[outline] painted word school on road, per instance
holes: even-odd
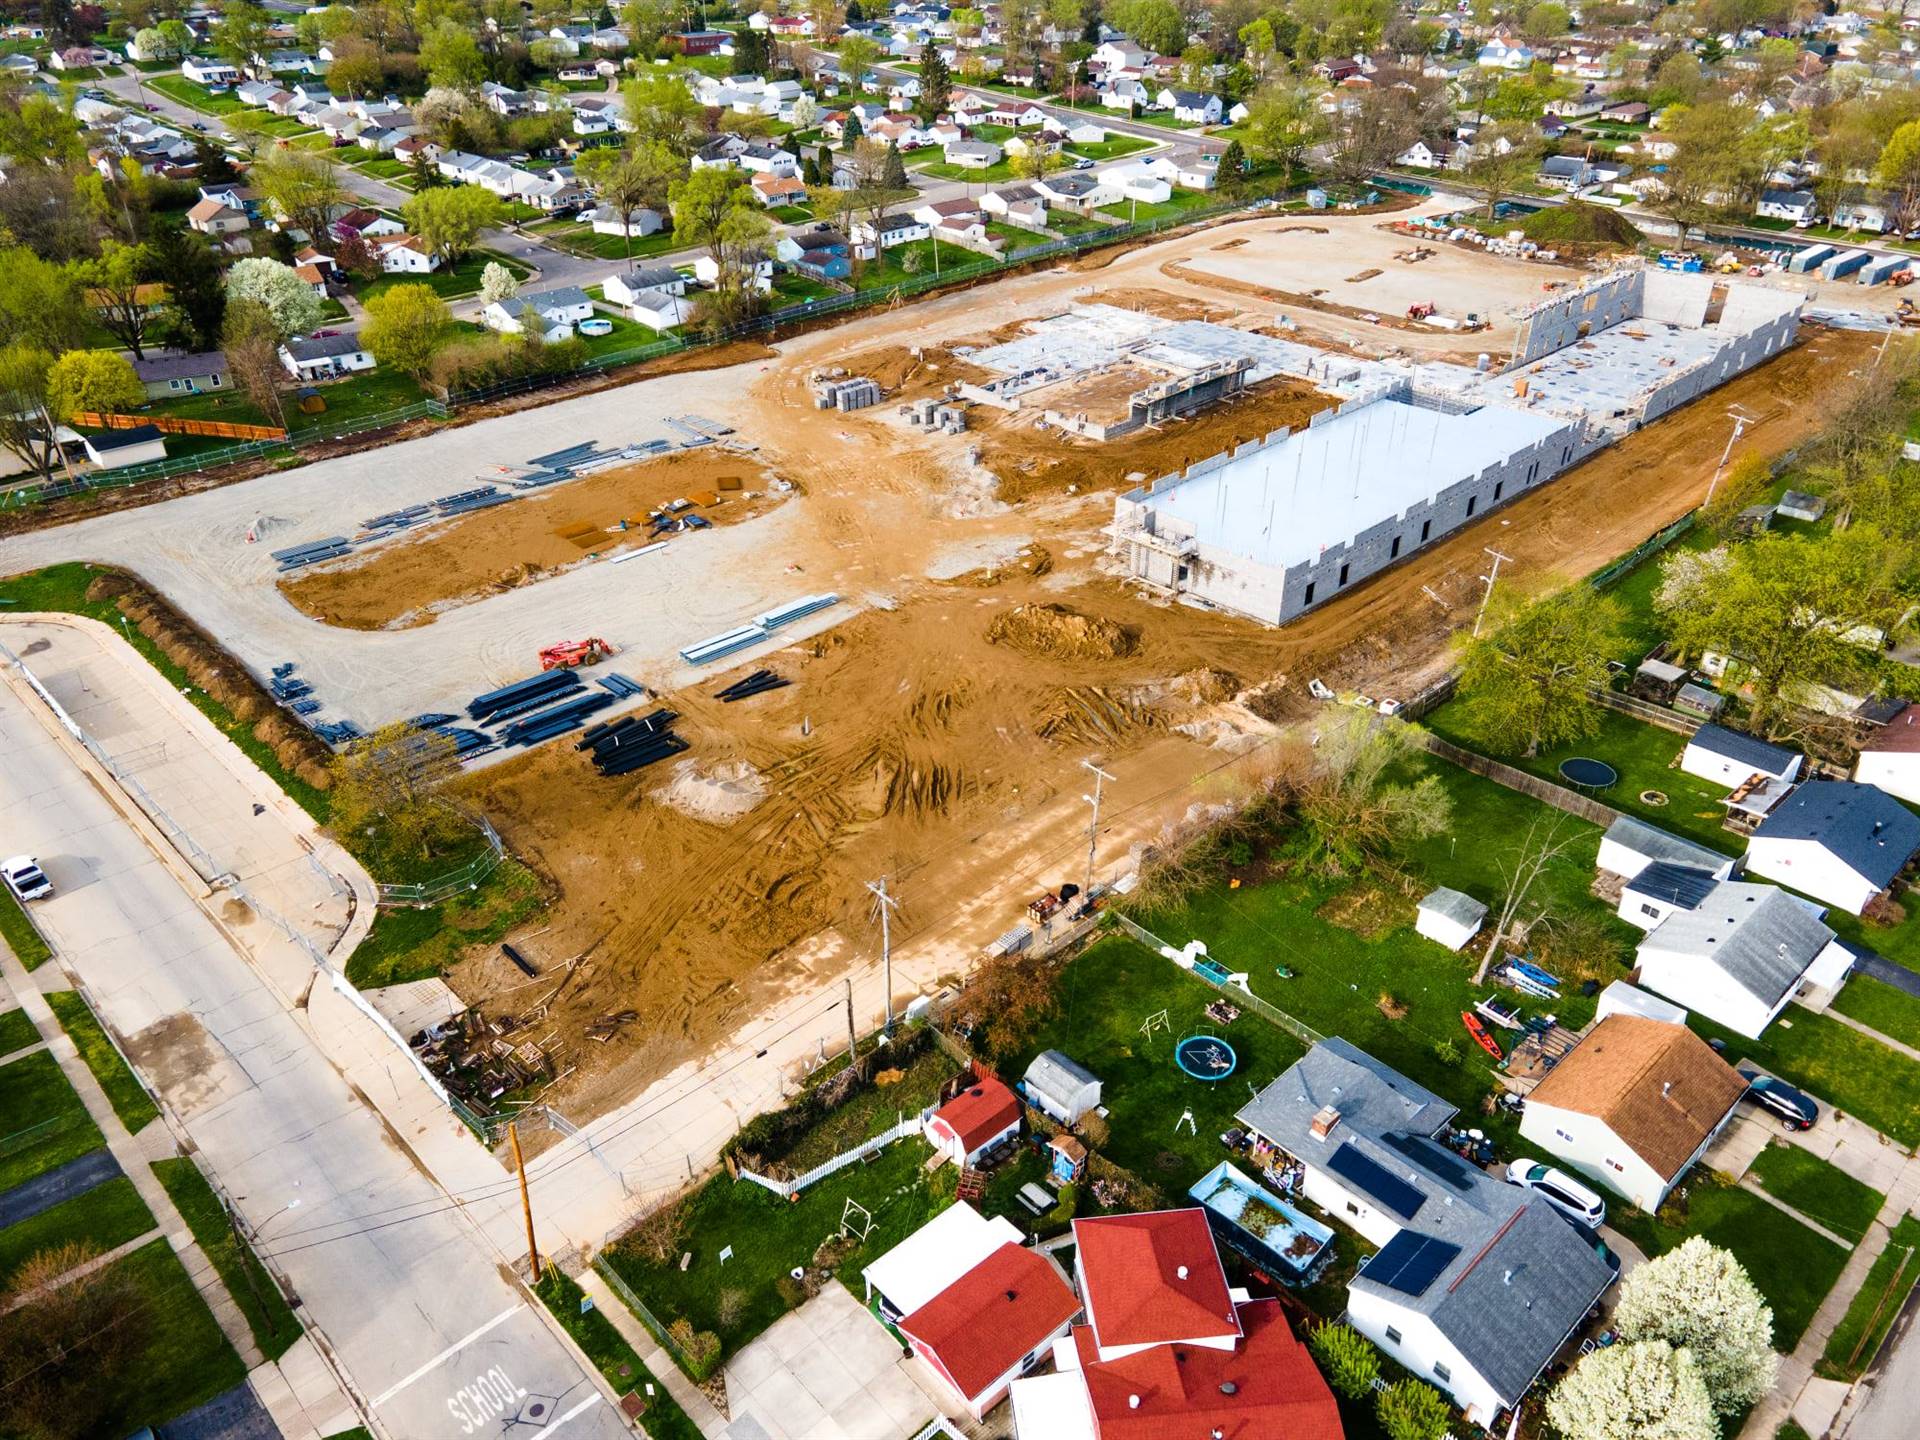
[[[578,1416],[604,1403],[604,1397],[585,1380],[568,1395],[541,1394],[514,1379],[513,1341],[500,1339],[484,1348],[506,1354],[475,1357],[468,1350],[505,1323],[529,1312],[522,1304],[508,1308],[434,1356],[373,1398],[373,1408],[379,1410],[432,1375],[439,1384],[450,1385],[443,1403],[450,1425],[462,1436],[505,1433],[543,1437],[552,1435]]]

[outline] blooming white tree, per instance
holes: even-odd
[[[264,305],[283,337],[308,332],[320,323],[323,312],[322,302],[311,287],[288,266],[270,258],[257,257],[239,260],[226,274],[226,291],[229,302],[252,300]]]
[[[1669,614],[1689,607],[1703,599],[1709,589],[1723,579],[1731,562],[1730,550],[1724,545],[1708,551],[1682,550],[1668,557],[1661,566],[1661,580],[1654,597],[1655,608],[1663,614]]]
[[[795,99],[792,109],[792,123],[795,130],[809,130],[818,116],[819,106],[812,96],[804,93]]]
[[[1656,1340],[1616,1345],[1593,1351],[1549,1394],[1545,1407],[1548,1421],[1567,1440],[1718,1440],[1719,1426],[1707,1389],[1689,1352]]]
[[[1773,1313],[1734,1255],[1695,1235],[1671,1252],[1636,1269],[1624,1283],[1613,1323],[1626,1341],[1659,1341],[1688,1349],[1716,1410],[1727,1415],[1751,1406],[1770,1391],[1779,1361],[1772,1348]]]
[[[491,304],[509,299],[518,295],[520,287],[518,279],[503,265],[497,262],[488,262],[482,271],[480,293],[483,304]]]

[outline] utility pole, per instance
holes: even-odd
[[[887,882],[884,875],[878,882],[868,882],[867,887],[875,896],[882,931],[884,1004],[884,1034],[891,1035],[893,1026],[889,912],[897,906],[897,901],[887,893]]]
[[[845,1004],[849,1035],[849,1067],[857,1061],[857,1038],[854,1015],[852,981],[850,976],[845,980],[846,990]]]
[[[510,1142],[518,1176],[519,1191],[522,1203],[533,1283],[538,1286],[542,1278],[541,1265],[536,1243],[528,1188],[521,1149],[517,1134],[517,1122],[510,1122],[509,1127]]]
[[[1712,476],[1703,506],[1711,504],[1715,491],[1730,458],[1732,448],[1742,436],[1747,419],[1745,415],[1735,410],[1727,412],[1734,419],[1734,426],[1719,462]]]
[[[1472,633],[1475,638],[1479,636],[1486,611],[1492,595],[1500,566],[1504,562],[1511,563],[1511,558],[1488,547],[1484,552],[1492,556],[1493,562],[1489,574],[1482,577],[1488,585],[1476,618]]]
[[[1091,807],[1091,815],[1085,887],[1083,894],[1083,906],[1090,902],[1094,873],[1097,842],[1104,781],[1115,780],[1113,776],[1099,767],[1090,760],[1082,760],[1082,767],[1092,772],[1096,778],[1095,790],[1091,796],[1082,796]]]

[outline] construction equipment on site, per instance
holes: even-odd
[[[1414,321],[1427,319],[1436,313],[1436,304],[1430,302],[1418,302],[1410,306],[1407,311],[1407,319]]]
[[[1887,278],[1887,283],[1897,288],[1901,288],[1913,283],[1916,277],[1916,272],[1909,268],[1894,271]]]
[[[1920,309],[1917,309],[1912,301],[1903,296],[1898,300],[1895,318],[1900,326],[1909,328],[1920,327]]]
[[[538,653],[542,670],[570,669],[595,664],[613,654],[613,647],[598,636],[576,641],[564,641],[543,649]]]

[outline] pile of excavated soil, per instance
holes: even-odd
[[[1052,551],[1044,545],[1030,543],[1022,546],[1003,562],[972,568],[957,574],[933,574],[929,576],[944,584],[974,588],[991,588],[1017,578],[1035,578],[1051,573],[1055,563]]]
[[[1041,495],[1112,488],[1158,478],[1282,428],[1303,428],[1314,414],[1335,404],[1334,399],[1300,382],[1282,378],[1257,384],[1233,399],[1188,417],[1141,429],[1113,441],[1098,441],[1067,436],[1056,430],[1036,428],[1028,411],[1005,416],[978,406],[972,413],[983,462],[998,479],[998,497],[1013,502]]]
[[[698,513],[716,525],[732,524],[762,512],[779,499],[767,493],[771,476],[759,461],[724,449],[704,447],[591,474],[502,505],[443,522],[370,547],[340,564],[307,570],[279,583],[279,590],[298,608],[329,624],[356,629],[402,628],[431,623],[442,609],[530,583],[612,551],[647,542],[646,516],[676,498],[694,500]],[[670,543],[699,544],[696,533],[670,537]]]
[[[863,376],[873,379],[891,400],[901,400],[942,393],[951,385],[962,382],[982,383],[993,378],[991,373],[938,347],[924,349],[917,355],[906,346],[886,346],[849,356],[836,367],[846,369],[850,376]]]
[[[652,792],[650,798],[670,806],[691,818],[717,824],[731,823],[758,806],[766,798],[766,783],[754,767],[744,760],[706,768],[693,760],[681,760],[674,765],[671,782]]]
[[[1086,615],[1061,604],[1029,604],[1020,605],[997,614],[987,627],[987,639],[997,644],[1007,645],[1036,656],[1067,660],[1117,660],[1132,654],[1138,647],[1138,632],[1110,619]]]
[[[1154,315],[1173,321],[1182,321],[1221,317],[1223,307],[1216,305],[1210,306],[1193,298],[1169,294],[1158,290],[1134,287],[1117,287],[1100,291],[1089,297],[1089,303],[1104,304]],[[1245,240],[1226,242],[1230,245],[1245,245]]]

